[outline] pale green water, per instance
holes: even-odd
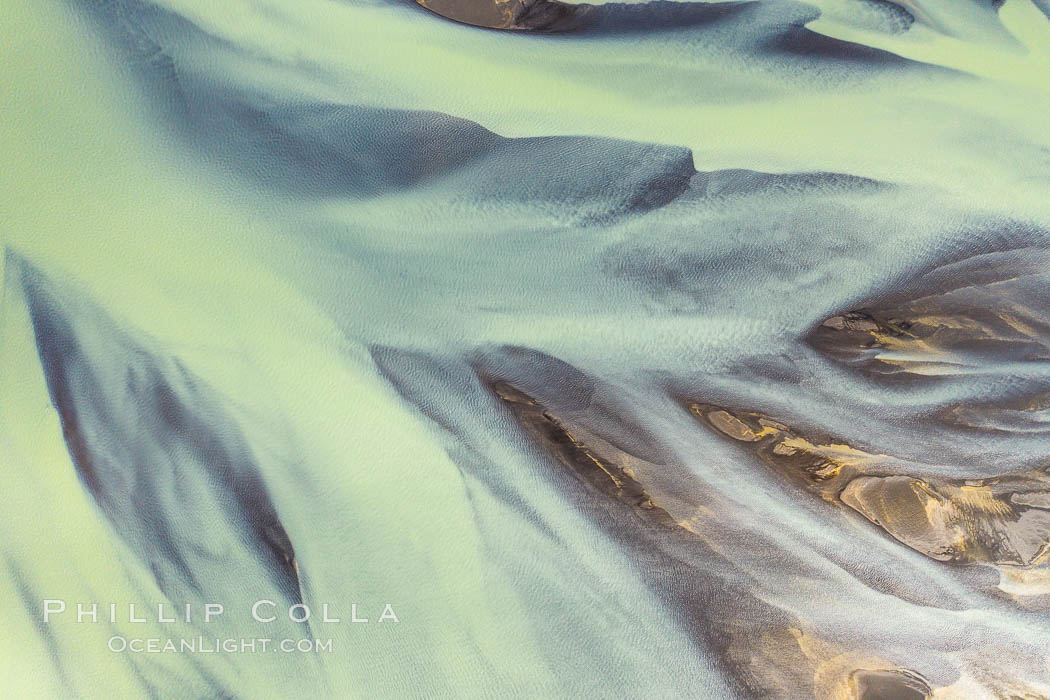
[[[667,412],[658,379],[696,377],[717,390],[792,404],[797,387],[766,378],[747,383],[729,371],[750,357],[792,355],[808,380],[810,404],[796,409],[816,423],[937,464],[1044,454],[1045,437],[1008,435],[970,444],[885,423],[879,409],[914,398],[866,385],[796,353],[798,335],[822,316],[966,247],[1004,238],[1012,247],[1045,247],[1050,223],[1050,23],[1034,3],[1008,0],[997,14],[930,1],[902,35],[871,30],[847,0],[823,0],[812,30],[911,59],[913,64],[820,61],[762,53],[739,24],[645,35],[548,39],[480,31],[448,23],[404,3],[254,0],[157,2],[192,24],[142,23],[171,55],[189,109],[183,114],[163,71],[143,70],[81,6],[43,0],[1,5],[0,235],[12,251],[103,310],[147,354],[175,357],[215,391],[256,459],[308,585],[303,601],[347,608],[354,600],[373,618],[390,602],[401,622],[313,626],[314,636],[333,638],[332,654],[131,656],[106,650],[111,636],[193,636],[198,628],[180,623],[76,624],[69,615],[40,631],[39,601],[166,601],[146,566],[122,543],[78,480],[48,393],[17,273],[5,269],[0,365],[0,462],[4,475],[2,532],[8,575],[2,579],[1,696],[26,697],[210,697],[221,688],[240,697],[731,697],[738,693],[677,608],[650,585],[651,573],[546,478],[551,467],[485,404],[430,377],[413,376],[457,427],[449,433],[400,396],[372,362],[373,345],[426,352],[463,367],[475,351],[509,343],[548,352],[622,388],[643,420],[711,490],[711,499],[730,514],[706,535],[734,572],[723,587],[750,581],[756,596],[847,653],[921,666],[945,697],[985,698],[1014,687],[1048,693],[1046,614],[992,601],[998,576],[980,583],[934,567],[854,523],[832,523],[800,506],[737,456]],[[617,145],[594,147],[601,166],[585,176],[561,165],[504,153],[480,156],[478,168],[367,195],[315,187],[311,176],[352,184],[360,172],[296,170],[255,142],[237,140],[256,123],[223,112],[227,94],[291,124],[304,102],[431,110],[471,120],[503,136],[596,136],[689,147],[696,169],[843,173],[893,184],[871,195],[833,182],[826,191],[761,193],[747,200],[685,201],[637,218],[608,213],[607,189],[564,201],[556,195],[619,166]],[[699,267],[692,289],[655,292],[617,272],[637,259],[659,266],[664,255]],[[858,572],[869,555],[894,564],[886,576],[931,591],[921,604],[878,591]],[[228,601],[223,635],[263,635],[241,612],[267,590],[246,576],[241,599]],[[935,406],[953,392],[986,395],[1003,379],[993,371],[972,385],[921,398]],[[780,561],[738,545],[757,531],[769,534]],[[119,374],[122,350],[102,334],[94,351]],[[364,120],[329,125],[336,146]],[[203,577],[239,576],[219,561]],[[199,117],[202,133],[176,126]],[[517,191],[530,172],[541,182]],[[207,543],[208,531],[180,534]]]

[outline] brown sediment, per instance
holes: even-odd
[[[629,468],[597,453],[592,447],[586,444],[565,425],[532,397],[505,382],[497,381],[492,384],[491,389],[511,410],[525,430],[548,449],[555,457],[578,477],[592,488],[629,506],[646,520],[670,528],[683,527],[664,508],[654,502],[653,496],[639,482]]]
[[[864,473],[881,456],[868,454],[845,445],[832,442],[815,443],[799,435],[785,425],[758,413],[748,412],[736,412],[714,405],[691,402],[687,404],[691,413],[716,432],[736,441],[748,443],[761,459],[786,477],[833,502],[845,484],[852,478]]]
[[[790,632],[799,648],[813,667],[812,685],[814,690],[813,697],[829,700],[922,700],[933,696],[930,682],[913,670],[899,666],[888,659],[845,648],[838,643],[820,637],[800,628],[790,628]]]
[[[857,670],[851,676],[851,684],[856,700],[923,700],[930,697],[932,690],[925,680],[910,671],[895,670]]]
[[[941,561],[976,562],[1023,566],[1045,562],[1050,538],[1050,511],[1017,503],[1013,497],[1030,495],[1011,491],[1027,480],[1024,476],[965,482],[942,481],[933,483],[906,476],[862,477],[851,482],[842,492],[841,500],[908,546]],[[1050,481],[1044,473],[1041,487],[1050,489]]]
[[[1038,266],[1021,258],[1000,262],[996,269],[1018,269],[1023,273],[1011,278],[989,277],[990,272],[970,270],[957,275],[949,269],[938,270],[919,281],[930,286],[913,289],[908,299],[867,306],[829,317],[809,334],[808,343],[833,359],[869,374],[941,375],[955,373],[960,366],[982,364],[992,361],[1019,362],[1050,359],[1050,319],[1045,310],[1045,257],[1038,257]]]
[[[571,412],[555,415],[545,401],[507,381],[478,372],[487,389],[506,406],[526,435],[563,465],[600,501],[618,503],[652,527],[634,531],[642,537],[642,560],[663,561],[657,553],[665,551],[690,562],[700,552],[705,561],[719,555],[718,546],[705,531],[709,513],[702,504],[703,487],[699,481],[665,473],[681,471],[627,454],[594,435],[582,419]],[[717,656],[750,697],[775,697],[785,688],[803,689],[807,696],[823,697],[817,688],[831,688],[844,700],[885,697],[924,698],[927,694],[879,695],[880,690],[909,692],[928,687],[919,675],[880,658],[819,641],[815,636],[800,633],[801,622],[784,614],[756,615],[764,607],[752,600],[743,607],[751,612],[704,619],[696,633],[717,651]],[[696,414],[724,436],[759,451],[793,477],[819,491],[837,494],[826,486],[835,483],[839,491],[850,479],[865,472],[861,467],[878,458],[842,445],[811,442],[794,433],[788,426],[756,413],[741,414],[716,406],[695,404]],[[730,610],[746,596],[739,591],[722,601]],[[717,586],[706,593],[713,602],[722,596]],[[683,567],[681,572],[693,572],[698,582],[704,578],[703,572]],[[681,564],[668,561],[663,564],[673,571]]]
[[[819,350],[836,360],[870,374],[937,374],[939,367],[953,363],[951,349],[965,343],[955,342],[948,336],[968,336],[971,344],[978,337],[986,337],[986,332],[977,323],[923,313],[870,309],[860,309],[828,318],[810,334],[809,341]]]
[[[811,441],[782,424],[754,412],[734,412],[711,404],[689,403],[690,412],[713,430],[754,450],[761,459],[789,479],[834,504],[848,506],[912,549],[941,562],[980,563],[1025,567],[1045,563],[1050,557],[1050,475],[1041,470],[984,479],[922,478],[899,471],[903,463],[883,455],[870,454],[833,441]]]
[[[419,5],[445,18],[471,25],[494,29],[525,31],[565,31],[574,27],[575,20],[590,10],[590,6],[566,4],[552,0],[416,0]]]
[[[828,437],[805,434],[761,413],[737,411],[719,405],[686,402],[693,414],[714,431],[755,454],[794,483],[838,506],[849,506],[913,549],[944,561],[999,563],[1002,570],[1033,571],[1018,564],[1033,563],[1034,540],[1045,542],[1050,536],[1050,522],[1041,531],[1030,512],[1050,513],[1034,506],[1045,493],[1050,498],[1050,479],[1042,472],[979,480],[925,479],[900,474],[908,464],[892,457],[869,453]],[[524,392],[518,384],[479,370],[479,376],[490,392],[503,403],[526,435],[585,485],[594,501],[614,504],[605,513],[630,513],[639,518],[625,521],[653,525],[633,531],[640,538],[636,555],[645,561],[662,561],[660,551],[682,558],[682,562],[719,556],[718,539],[705,530],[713,513],[702,503],[703,485],[696,477],[683,482],[679,469],[643,460],[644,448],[629,455],[595,434],[579,408],[551,411],[557,403],[536,386]],[[782,688],[805,688],[805,694],[847,700],[932,697],[931,684],[915,671],[899,665],[903,659],[878,658],[801,632],[800,622],[787,616],[759,617],[731,615],[724,619],[705,618],[696,631],[751,697],[775,697]],[[880,500],[881,490],[897,483],[901,478],[949,504],[939,520],[934,508],[928,511],[895,494]],[[951,535],[962,542],[947,558],[938,546]],[[875,503],[889,502],[886,516],[874,515]],[[696,584],[716,601],[718,588]],[[664,564],[672,571],[681,564],[667,560]],[[682,567],[702,579],[701,571]],[[1024,539],[1030,531],[1038,537]]]
[[[797,622],[778,611],[759,615],[767,607],[738,590],[731,594],[723,586],[704,583],[707,574],[691,567],[699,551],[705,561],[719,555],[702,529],[707,510],[701,504],[702,484],[678,470],[647,462],[623,452],[598,437],[581,424],[554,414],[542,402],[506,381],[482,377],[489,390],[508,407],[526,434],[559,462],[601,500],[618,502],[650,527],[635,530],[635,536],[642,536],[639,558],[647,562],[647,571],[661,587],[675,580],[669,593],[674,598],[694,588],[707,591],[700,599],[687,595],[677,603],[691,609],[689,614],[705,618],[693,629],[699,638],[717,650],[717,657],[750,697],[774,697],[782,688],[811,688],[814,669],[788,628]],[[706,615],[706,605],[719,600],[726,611],[734,604],[746,604],[747,615]],[[724,566],[734,568],[728,560]]]
[[[796,636],[795,621],[789,624],[760,624],[755,621],[741,619],[734,616],[725,620],[728,633],[728,643],[724,653],[727,659],[734,667],[747,674],[748,688],[755,693],[765,693],[760,697],[775,697],[788,688],[797,690],[801,697],[814,697],[814,675],[817,663],[805,653]]]
[[[937,417],[942,421],[966,430],[1012,433],[1032,433],[1045,431],[1050,424],[1050,393],[1036,388],[1019,396],[1011,396],[998,400],[988,400],[977,404],[969,403],[949,406],[939,411]]]

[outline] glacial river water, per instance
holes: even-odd
[[[558,5],[564,24],[491,30],[448,20],[456,2],[394,0],[13,0],[0,6],[0,235],[4,248],[0,329],[0,629],[0,696],[34,697],[997,698],[1050,698],[1050,128],[1050,7],[1042,0],[836,0]],[[331,650],[202,652],[225,638],[330,640]],[[194,651],[114,651],[114,639],[202,640]]]

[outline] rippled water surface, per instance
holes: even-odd
[[[1043,0],[845,0],[572,4],[531,0],[37,0],[0,6],[0,234],[4,247],[0,324],[1,696],[25,698],[878,698],[1050,698],[1050,6]],[[114,652],[114,639],[331,639],[330,651]]]

